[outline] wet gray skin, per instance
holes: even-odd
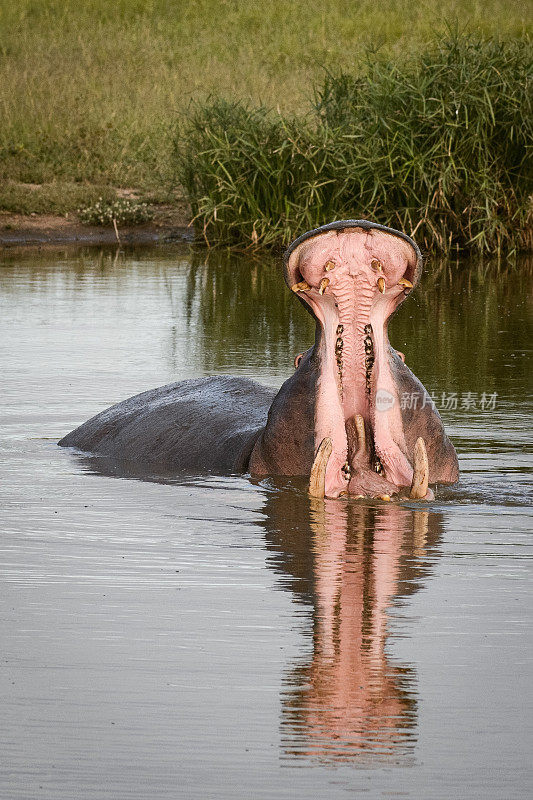
[[[183,471],[248,472],[254,475],[310,476],[318,470],[320,443],[335,441],[335,427],[341,425],[344,444],[342,475],[337,483],[326,481],[326,464],[318,490],[310,488],[312,494],[336,497],[345,493],[387,498],[402,491],[416,499],[431,499],[428,483],[453,483],[458,477],[457,457],[434,405],[419,403],[417,409],[403,409],[392,433],[392,443],[405,463],[403,483],[396,476],[386,448],[380,451],[380,441],[373,431],[380,415],[375,402],[379,376],[386,366],[397,409],[403,394],[427,396],[427,392],[393,348],[387,347],[380,364],[375,363],[370,320],[356,317],[352,327],[365,342],[365,368],[358,371],[357,356],[349,363],[344,359],[345,374],[357,373],[358,391],[365,396],[365,414],[358,415],[363,431],[357,427],[356,418],[341,411],[342,421],[335,421],[333,407],[342,403],[342,381],[328,405],[319,404],[318,398],[329,372],[327,332],[315,303],[302,302],[316,320],[315,344],[299,360],[295,373],[284,383],[276,395],[252,381],[239,377],[222,376],[171,384],[134,396],[93,417],[59,441],[61,446],[71,447],[135,466],[136,472],[155,470],[167,473]],[[319,241],[332,232],[338,241],[348,236],[368,238],[368,263],[372,257],[372,234],[407,243],[411,256],[406,289],[400,287],[394,310],[419,281],[422,268],[422,256],[413,240],[401,233],[367,221],[345,220],[308,232],[293,242],[284,255],[285,279],[290,287],[302,277],[293,262],[296,254],[311,242]],[[426,463],[415,463],[416,447],[421,438]],[[365,291],[360,277],[353,277],[354,292]],[[337,367],[340,371],[342,338],[337,338]],[[414,491],[417,479],[425,488]],[[322,291],[314,293],[320,305]],[[382,325],[387,329],[389,311]],[[337,334],[346,327],[340,324]]]
[[[424,282],[390,321],[390,340],[431,393],[459,455],[461,475],[457,486],[439,487],[431,503],[309,499],[307,479],[190,473],[168,476],[157,469],[57,447],[57,440],[92,414],[152,386],[231,374],[261,384],[270,398],[293,373],[293,356],[312,347],[316,327],[279,280],[278,263],[170,246],[146,250],[4,251],[0,256],[0,642],[1,757],[0,797],[12,800],[176,800],[270,800],[370,798],[522,800],[531,796],[530,668],[532,658],[531,371],[531,264],[427,263]]]

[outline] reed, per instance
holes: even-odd
[[[199,231],[206,241],[244,247],[279,246],[287,243],[298,233],[337,218],[369,218],[411,233],[426,249],[444,252],[505,253],[532,248],[531,220],[532,60],[530,43],[526,38],[506,41],[461,35],[456,30],[413,55],[397,61],[370,50],[352,71],[325,72],[306,114],[288,115],[241,102],[219,100],[191,106],[176,127],[174,155],[177,181],[185,188]]]

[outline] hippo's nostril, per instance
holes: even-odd
[[[371,265],[370,265],[372,269],[378,272],[382,272],[383,270],[382,264],[381,264],[379,260],[375,259],[371,261]]]
[[[330,271],[334,269],[336,265],[335,264],[332,260],[326,262],[325,267],[324,266],[325,271]]]

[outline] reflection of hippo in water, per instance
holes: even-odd
[[[387,325],[391,315],[420,279],[422,260],[416,244],[402,233],[365,221],[335,222],[300,236],[284,254],[285,280],[316,319],[315,345],[300,358],[295,372],[276,393],[247,379],[218,376],[175,383],[137,395],[102,412],[63,438],[60,443],[134,465],[136,469],[171,471],[249,472],[255,475],[310,475],[310,493],[316,496],[337,497],[342,494],[388,498],[395,494],[407,494],[414,498],[431,498],[427,483],[454,482],[458,475],[457,457],[433,405],[424,401],[426,391],[388,342]],[[405,392],[420,399],[411,409],[403,409],[400,400]]]
[[[294,596],[312,609],[312,652],[298,655],[286,675],[282,697],[282,729],[285,749],[293,755],[331,762],[354,760],[361,764],[383,760],[399,764],[399,759],[411,755],[417,738],[416,669],[414,665],[398,662],[391,652],[389,609],[396,601],[416,592],[430,573],[442,525],[439,515],[422,509],[389,504],[377,506],[313,499],[302,503],[290,492],[269,493],[262,525],[266,528],[271,564],[282,577],[284,587],[289,575]]]

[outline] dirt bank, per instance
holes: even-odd
[[[74,215],[42,215],[36,214],[26,215],[0,211],[0,247],[28,245],[66,244],[70,243],[93,244],[110,244],[117,243],[117,235],[113,227],[92,226],[81,224]],[[185,208],[178,206],[157,206],[154,220],[143,225],[127,226],[118,226],[118,235],[120,244],[145,244],[163,241],[182,240],[193,240],[193,229],[189,225],[189,216]]]

